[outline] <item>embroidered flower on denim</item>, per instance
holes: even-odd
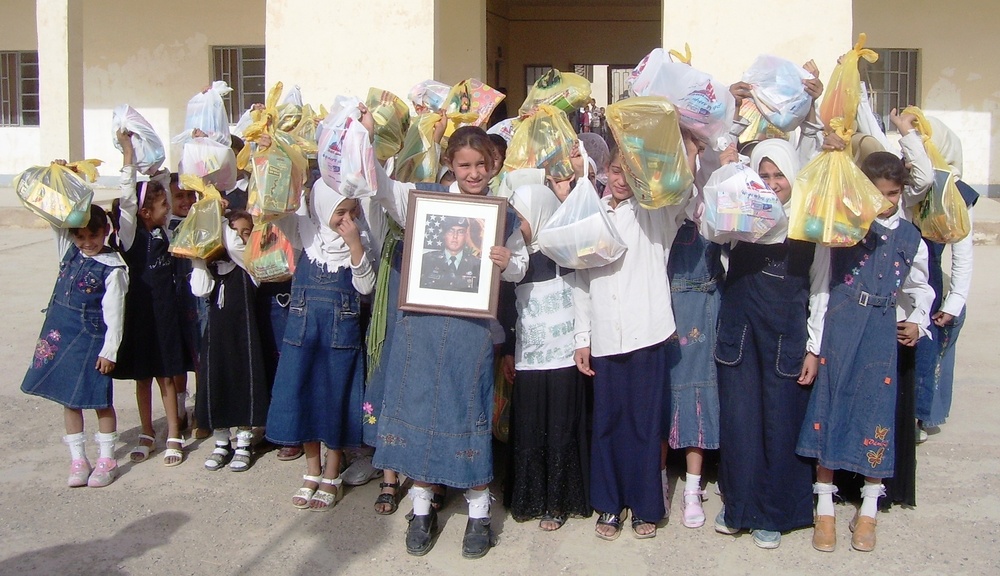
[[[851,273],[856,276],[860,274],[860,267],[856,267],[851,270]]]
[[[852,286],[854,283],[854,275],[850,274],[846,274],[844,278],[844,284],[848,286]]]
[[[369,402],[365,402],[362,407],[364,413],[363,420],[364,424],[373,425],[378,421],[374,416],[374,412],[372,404]]]
[[[480,450],[468,449],[460,450],[455,453],[456,458],[465,459],[471,461],[475,459],[480,453]]]
[[[54,359],[55,355],[59,348],[53,344],[44,339],[39,339],[36,344],[33,363],[34,368],[39,368],[45,365],[50,361]]]
[[[397,436],[393,434],[384,434],[378,436],[382,441],[384,445],[405,447],[406,443],[405,439]]]
[[[53,329],[47,334],[46,338],[53,341],[58,342],[61,340],[61,333],[57,330]]]

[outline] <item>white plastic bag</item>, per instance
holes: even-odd
[[[564,268],[580,269],[594,268],[612,263],[624,254],[627,247],[607,215],[604,205],[587,174],[589,167],[582,145],[580,150],[584,157],[584,176],[577,179],[577,184],[566,199],[536,235],[540,251]]]
[[[812,102],[811,96],[806,92],[802,81],[813,78],[812,74],[788,60],[770,55],[760,55],[743,75],[743,81],[752,86],[751,94],[755,104],[767,121],[785,133],[794,131],[807,116]]]
[[[122,148],[115,135],[122,129],[132,133],[131,139],[135,154],[134,162],[138,171],[147,175],[154,175],[165,160],[165,151],[163,143],[150,124],[140,113],[126,103],[116,107],[113,111],[112,121],[113,141],[115,146],[122,152]]]
[[[223,81],[215,81],[209,89],[203,93],[196,94],[188,101],[185,119],[185,131],[175,136],[172,143],[182,145],[192,139],[192,130],[199,129],[205,133],[208,137],[227,147],[231,146],[231,140],[228,115],[222,97],[233,90]]]
[[[443,107],[452,87],[433,80],[426,80],[417,84],[410,89],[408,96],[418,115],[430,112],[439,112]]]
[[[318,161],[321,177],[326,185],[348,198],[360,198],[374,195],[377,185],[377,179],[375,171],[375,154],[367,129],[360,123],[359,100],[353,97],[337,96],[330,112],[318,128]]]
[[[765,235],[774,228],[787,228],[787,219],[780,201],[753,170],[739,162],[724,165],[713,173],[703,189],[704,211],[699,226],[701,234],[707,239],[720,244],[732,241],[768,244],[782,242],[784,238],[771,237],[762,241]]]
[[[189,174],[202,178],[223,193],[227,192],[235,188],[237,181],[237,169],[235,155],[230,147],[222,144],[213,139],[205,137],[192,139],[184,144],[182,155],[178,170],[181,175]]]
[[[231,130],[231,134],[236,136],[242,139],[246,130],[253,123],[253,119],[251,116],[252,108],[248,108],[241,116]]]
[[[700,71],[685,63],[671,61],[666,51],[657,47],[637,65],[629,79],[633,91],[640,96],[663,96],[679,111],[679,123],[717,150],[724,150],[730,143],[729,128],[735,114],[735,101],[727,86],[717,81],[710,75]]]

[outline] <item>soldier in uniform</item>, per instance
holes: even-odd
[[[449,216],[442,219],[443,229],[442,237],[445,249],[425,253],[422,260],[420,287],[434,289],[467,292],[477,292],[479,285],[480,258],[474,255],[468,247],[466,242],[469,232],[469,223],[468,218]]]

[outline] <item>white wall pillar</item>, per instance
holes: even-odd
[[[36,0],[36,19],[39,59],[40,123],[40,146],[42,159],[63,158],[71,161],[83,159],[84,147],[83,102],[83,33],[82,26],[83,0]]]
[[[435,18],[434,49],[434,79],[452,85],[469,78],[478,78],[489,85],[494,79],[487,76],[486,40],[486,0],[435,0],[434,5]]]

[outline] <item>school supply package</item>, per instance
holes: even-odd
[[[220,193],[214,186],[195,176],[188,174],[181,176],[181,188],[198,191],[202,197],[191,206],[189,213],[175,231],[169,247],[169,252],[180,257],[212,260],[222,255],[224,248],[222,236],[223,210]]]
[[[760,55],[744,73],[743,81],[751,85],[751,95],[756,107],[768,122],[784,132],[794,131],[808,115],[812,102],[811,96],[806,92],[802,81],[813,78],[812,74],[788,60],[770,55]]]
[[[302,192],[307,175],[308,165],[306,156],[297,145],[293,137],[285,132],[275,131],[271,136],[271,145],[265,148],[257,148],[251,152],[251,176],[248,192],[248,209],[257,220],[273,219],[296,211],[300,205]]]
[[[779,138],[787,140],[788,136],[783,132],[768,122],[761,112],[758,109],[753,100],[748,98],[742,101],[739,114],[745,124],[745,128],[738,137],[738,142],[742,144],[747,142],[763,140],[769,138]]]
[[[408,96],[417,114],[420,115],[430,112],[439,112],[444,106],[452,87],[442,83],[432,80],[426,80],[417,84],[410,89]]]
[[[528,116],[520,120],[509,144],[503,170],[507,172],[524,168],[535,168],[544,169],[547,175],[557,180],[570,179],[575,174],[570,159],[574,142],[577,136],[565,113],[556,107],[546,104],[541,104]]]
[[[383,163],[397,154],[402,149],[404,138],[410,124],[410,117],[409,108],[404,101],[391,92],[373,87],[369,89],[365,104],[374,118],[374,146],[376,158]]]
[[[477,79],[471,78],[454,85],[448,95],[443,105],[446,114],[450,120],[445,135],[449,136],[459,127],[465,125],[481,126],[485,124],[498,104],[505,98],[504,94],[494,89]]]
[[[165,151],[163,143],[150,124],[138,111],[125,103],[114,108],[112,115],[112,126],[113,142],[118,151],[123,151],[121,146],[116,137],[117,133],[123,130],[131,133],[131,140],[134,151],[134,163],[138,171],[150,176],[156,173],[165,160]]]
[[[524,102],[519,110],[519,115],[525,115],[530,114],[532,110],[543,104],[551,105],[567,113],[574,111],[587,104],[591,96],[591,83],[584,77],[574,73],[564,72],[552,68],[536,80],[530,89]]]
[[[248,272],[258,283],[271,282],[281,282],[291,279],[295,271],[296,259],[293,244],[278,225],[273,222],[261,222],[255,224],[247,243],[245,257]]]
[[[219,190],[228,191],[233,189],[237,182],[237,164],[236,157],[229,145],[222,144],[212,138],[204,137],[190,138],[183,146],[178,172],[182,175],[189,175],[204,179]]]
[[[397,181],[417,183],[419,182],[432,183],[437,181],[440,161],[440,154],[434,141],[434,126],[442,119],[438,113],[428,112],[420,115],[411,122],[405,135],[401,149],[396,157],[393,176]]]
[[[608,106],[606,114],[607,122],[618,145],[624,161],[623,166],[626,179],[640,205],[649,210],[681,203],[694,180],[687,159],[678,121],[678,111],[666,98],[658,96],[645,96],[621,100]]]
[[[956,178],[944,157],[931,139],[933,129],[920,109],[914,106],[903,109],[902,114],[914,114],[917,118],[915,126],[923,141],[924,147],[930,159],[935,175],[934,181],[923,200],[918,203],[913,211],[913,222],[920,230],[923,237],[937,243],[953,243],[964,239],[971,231],[971,224],[967,206],[956,184]]]
[[[198,129],[205,133],[207,137],[227,147],[231,146],[231,139],[228,114],[222,97],[233,90],[223,81],[216,81],[204,92],[196,94],[188,101],[185,119],[185,130],[171,141],[175,144],[182,145],[193,137],[192,130]]]
[[[13,186],[20,200],[25,207],[54,226],[60,228],[77,228],[86,226],[89,222],[91,202],[95,193],[87,181],[94,182],[97,177],[97,167],[101,164],[101,160],[91,159],[64,165],[53,163],[47,166],[37,166],[26,169],[13,179]]]
[[[334,190],[348,198],[372,196],[377,188],[375,167],[376,157],[367,130],[360,122],[359,100],[353,97],[337,96],[329,113],[318,129],[318,164],[323,181]]]
[[[756,243],[774,243],[783,241],[784,237],[761,241],[769,231],[779,226],[785,227],[786,217],[779,199],[753,170],[737,161],[725,165],[715,171],[704,186],[703,195],[705,210],[700,223],[700,232],[706,239],[721,244],[733,241]]]

